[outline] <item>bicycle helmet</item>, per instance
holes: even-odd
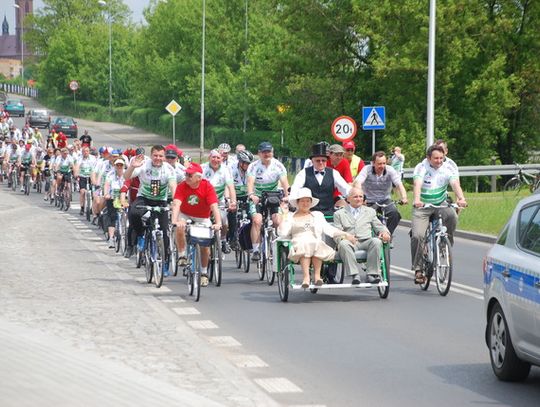
[[[226,143],[223,143],[218,146],[218,150],[221,152],[225,152],[227,153],[231,151],[231,149],[230,145]]]
[[[242,151],[238,152],[237,157],[239,161],[239,162],[243,162],[250,163],[254,161],[254,157],[252,153],[246,150],[244,151]]]
[[[99,151],[99,154],[103,154],[105,152],[106,148],[103,146],[101,147],[100,147],[98,151]]]
[[[122,153],[123,152],[119,149],[113,149],[111,153],[111,155],[118,156],[120,156]]]

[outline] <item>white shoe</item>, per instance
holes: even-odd
[[[206,274],[202,274],[201,277],[201,286],[203,287],[207,287],[208,285],[208,276]]]

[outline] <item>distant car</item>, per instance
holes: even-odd
[[[51,120],[51,117],[49,111],[42,109],[33,109],[28,111],[27,116],[27,120],[28,124],[32,127],[38,127],[49,128]]]
[[[4,110],[10,114],[10,116],[17,116],[24,117],[25,113],[25,107],[21,100],[15,99],[8,99],[4,104]]]
[[[78,134],[78,129],[76,121],[70,117],[55,117],[51,123],[50,131],[62,132],[69,138],[77,138]]]
[[[528,377],[531,365],[540,365],[540,194],[533,194],[519,202],[510,219],[499,236],[497,241],[488,252],[484,261],[484,296],[485,314],[487,322],[485,335],[493,370],[496,376],[502,381],[522,381]]]

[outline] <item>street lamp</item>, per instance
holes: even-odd
[[[206,4],[205,0],[203,0],[202,8],[202,40],[201,75],[201,105],[200,128],[200,157],[201,161],[204,153],[204,109],[205,87],[205,38],[206,16]]]
[[[112,115],[112,20],[110,2],[110,0],[108,4],[105,0],[99,0],[98,3],[100,6],[104,7],[108,6],[108,15],[109,37],[109,114]]]
[[[24,27],[23,18],[20,19],[21,23],[21,86],[24,87]],[[13,4],[13,7],[17,9],[19,13],[23,12],[18,4]]]
[[[428,147],[432,145],[434,141],[434,94],[435,72],[435,44],[436,22],[436,0],[430,0],[429,27],[428,63],[427,108],[426,143]]]

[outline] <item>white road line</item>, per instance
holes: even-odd
[[[184,303],[185,301],[184,299],[180,298],[174,298],[160,297],[156,297],[159,299],[163,302],[166,303]]]
[[[200,313],[196,308],[190,307],[185,307],[181,308],[173,308],[173,311],[179,315],[199,315]]]
[[[188,325],[195,329],[203,330],[210,329],[217,329],[218,327],[213,321],[209,320],[198,320],[194,321],[187,321]]]
[[[266,378],[254,379],[255,383],[256,383],[269,393],[301,393],[302,391],[299,387],[287,379],[282,377],[278,377],[276,378]]]
[[[171,292],[171,289],[167,287],[163,286],[162,286],[159,288],[151,286],[149,286],[148,289],[151,293],[156,294],[158,294],[166,292]]]
[[[460,294],[464,295],[469,296],[476,299],[483,300],[483,295],[478,295],[478,293],[483,294],[482,290],[469,286],[453,282],[451,286],[450,291]],[[412,270],[407,269],[397,266],[391,266],[392,273],[413,279],[413,274]],[[455,288],[459,286],[461,288]]]
[[[237,367],[246,368],[263,368],[268,367],[268,364],[261,359],[255,355],[235,355],[230,358]]]
[[[210,342],[210,344],[221,347],[236,347],[241,346],[241,343],[239,342],[231,336],[209,336],[205,338]]]

